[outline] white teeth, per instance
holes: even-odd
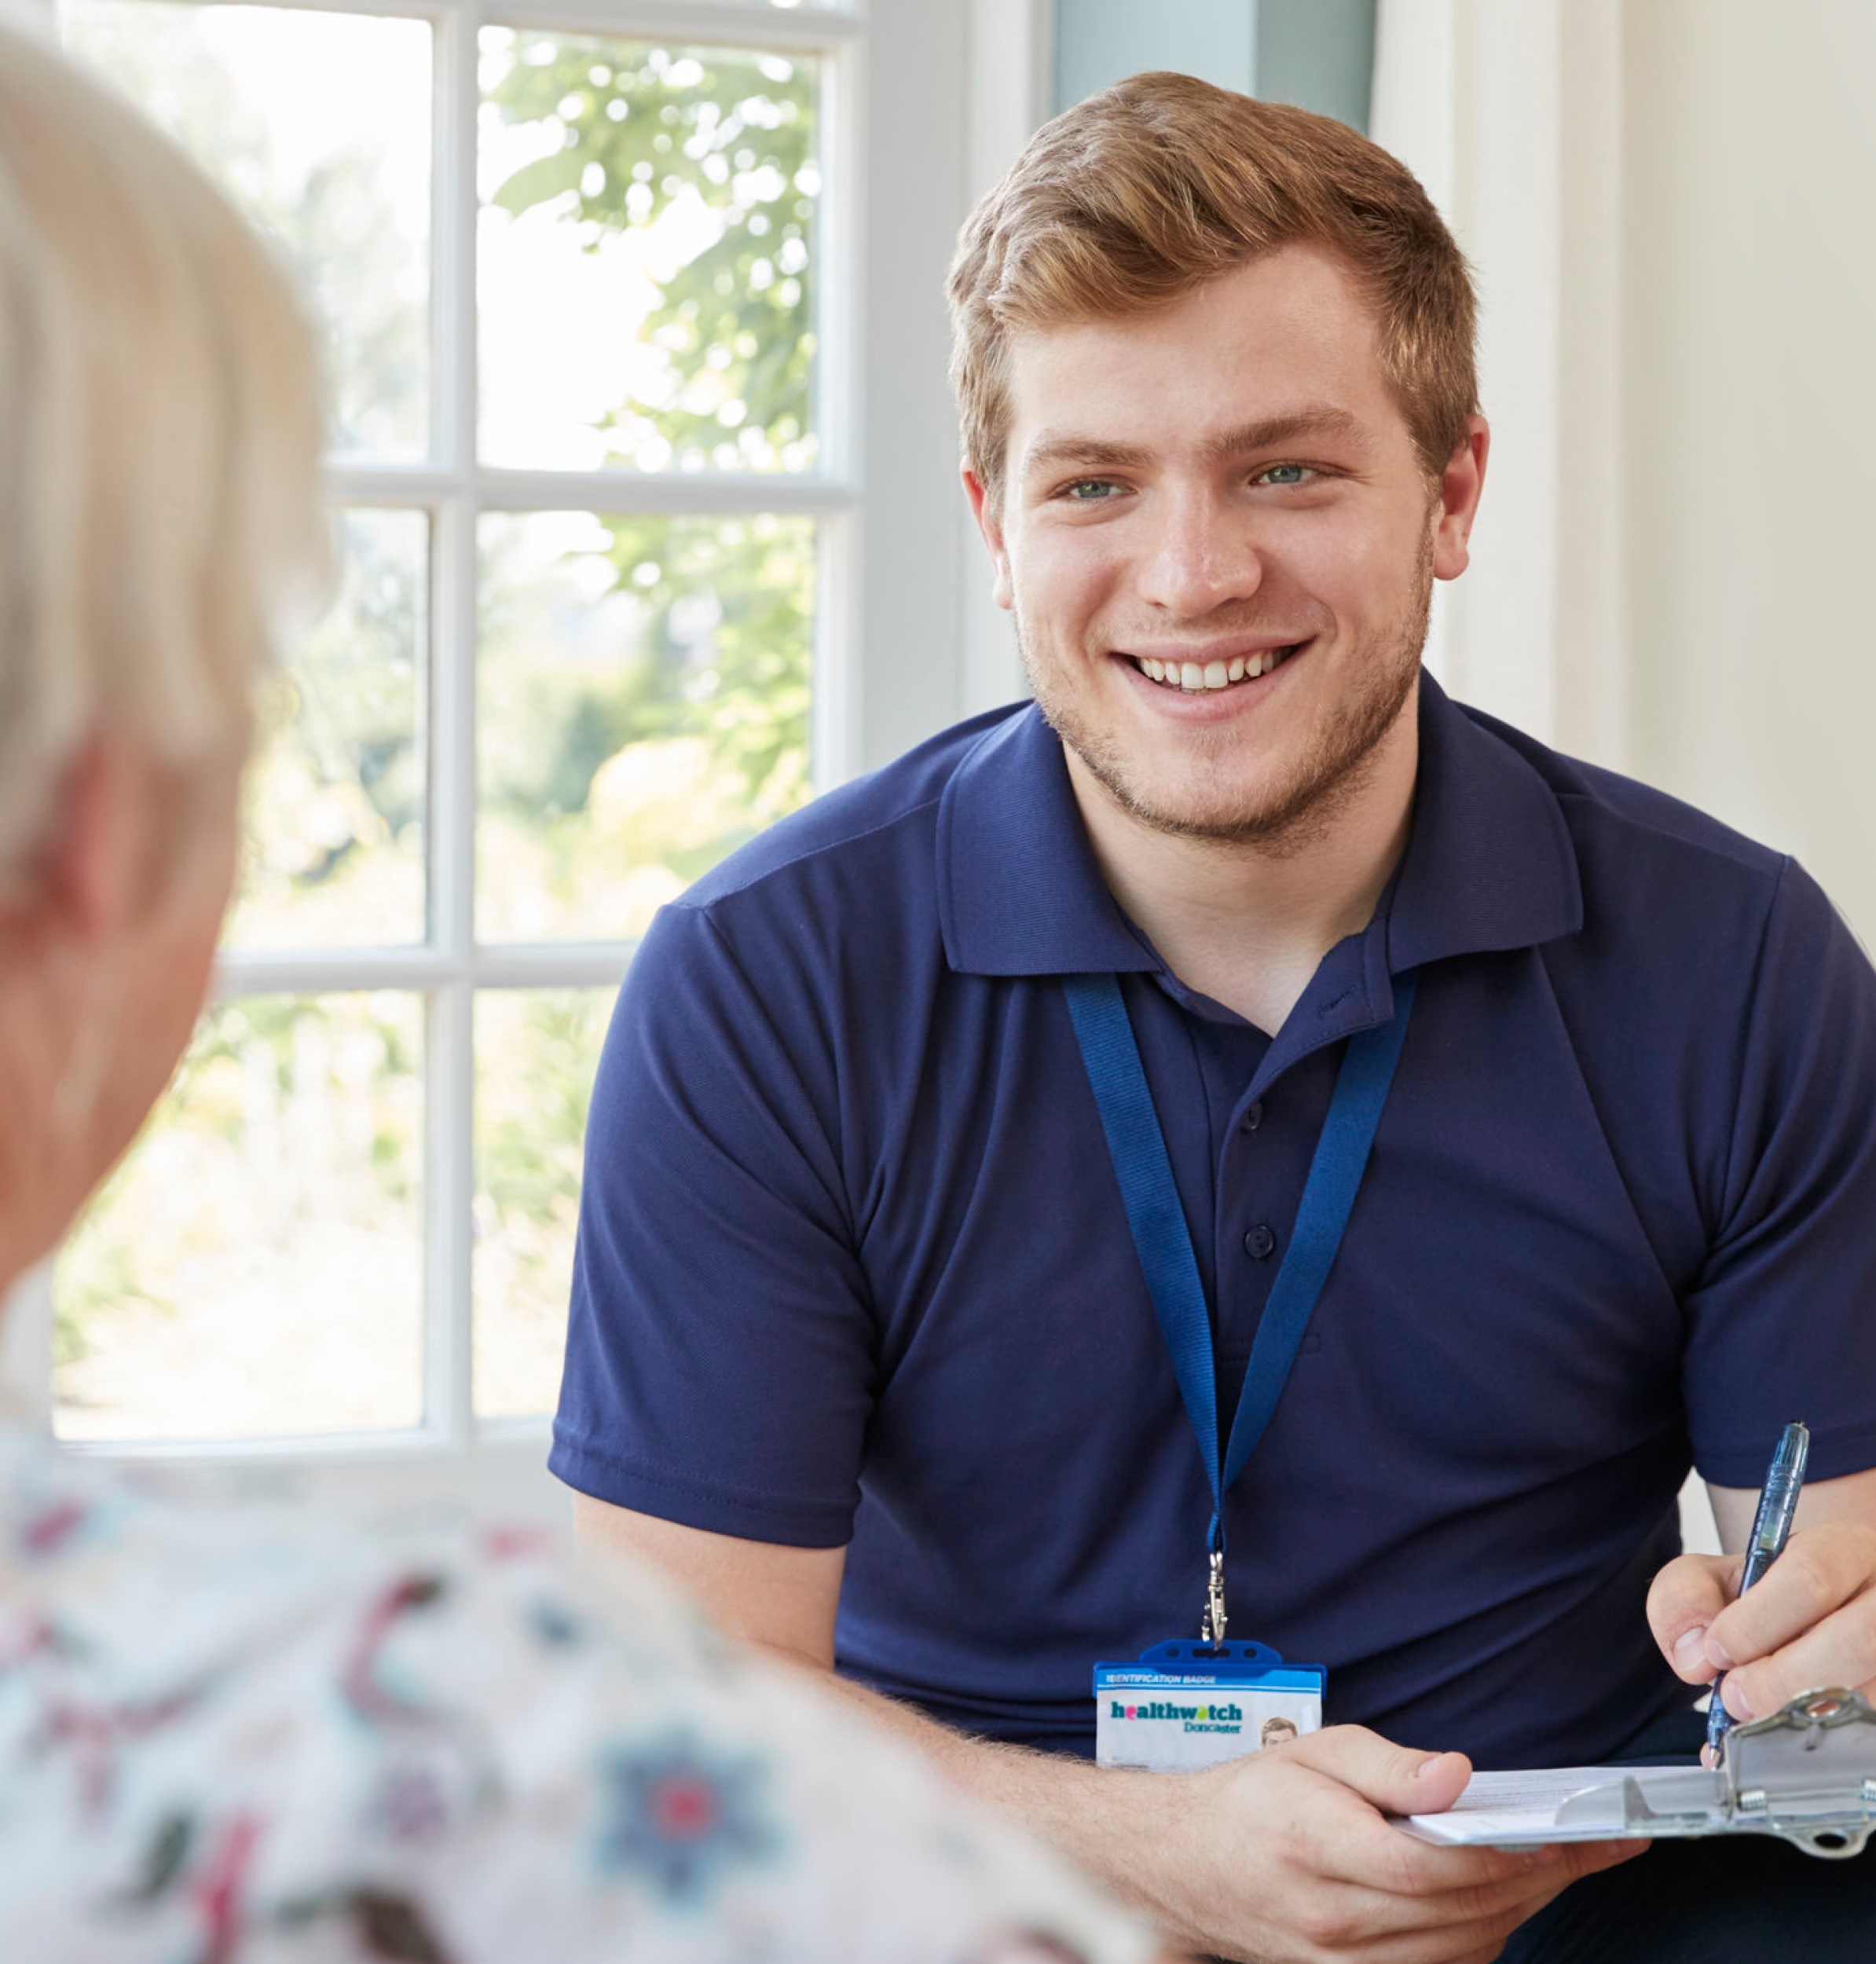
[[[1242,680],[1255,679],[1271,672],[1285,659],[1292,650],[1284,647],[1226,661],[1216,659],[1204,664],[1191,661],[1166,663],[1155,658],[1133,657],[1136,667],[1151,680],[1193,692],[1223,689]]]

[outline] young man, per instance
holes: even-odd
[[[1729,1662],[1728,1707],[1762,1714],[1807,1686],[1876,1679],[1875,976],[1805,875],[1696,813],[1455,706],[1419,670],[1432,580],[1461,573],[1486,465],[1467,269],[1424,194],[1397,163],[1336,123],[1152,75],[1087,101],[1045,129],[969,223],[951,280],[969,492],[1037,700],[950,731],[750,845],[660,918],[624,990],[596,1093],[556,1469],[577,1489],[588,1538],[663,1563],[743,1636],[904,1702],[900,1724],[1203,1949],[1262,1959],[1460,1960],[1513,1957],[1743,1956],[1802,1913],[1807,1958],[1864,1955],[1876,1863],[1806,1864],[1782,1847],[1575,1848],[1533,1856],[1422,1849],[1382,1817],[1449,1804],[1467,1770],[1695,1749],[1695,1691]],[[1222,1503],[1231,1631],[1328,1667],[1328,1731],[1200,1773],[1091,1768],[1090,1665],[1197,1629],[1215,1498],[1194,1425],[1229,1431],[1246,1379],[1262,1431]],[[1098,1105],[1090,995],[1120,1004],[1177,1196],[1160,1220],[1203,1292],[1199,1361],[1170,1357],[1129,1218],[1138,1163]],[[1737,1561],[1679,1558],[1675,1497],[1692,1458],[1736,1550],[1771,1445],[1789,1417],[1812,1425],[1814,1477],[1790,1555],[1736,1606]],[[1298,1273],[1323,1251],[1305,1183],[1377,1046],[1394,1069],[1312,1315]]]

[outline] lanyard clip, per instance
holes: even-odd
[[[1200,1643],[1207,1647],[1222,1647],[1226,1640],[1226,1618],[1224,1591],[1224,1559],[1222,1549],[1214,1548],[1210,1554],[1206,1608],[1202,1624]]]

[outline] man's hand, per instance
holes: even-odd
[[[1624,1841],[1504,1851],[1434,1848],[1391,1826],[1383,1815],[1442,1811],[1457,1799],[1471,1771],[1459,1753],[1431,1755],[1399,1747],[1362,1728],[1336,1727],[1196,1775],[1149,1776],[1186,1789],[1180,1816],[1172,1826],[1185,1856],[1152,1892],[1154,1907],[1196,1949],[1276,1964],[1489,1964],[1512,1930],[1575,1879],[1640,1853],[1647,1844]]]
[[[579,1497],[575,1517],[583,1548],[600,1563],[622,1554],[650,1561],[679,1580],[734,1635],[801,1669],[927,1753],[964,1785],[1014,1814],[1160,1923],[1175,1942],[1193,1951],[1277,1964],[1479,1964],[1497,1958],[1508,1933],[1577,1877],[1628,1858],[1647,1845],[1632,1841],[1505,1852],[1433,1848],[1389,1824],[1383,1815],[1441,1811],[1456,1799],[1471,1772],[1464,1757],[1406,1750],[1356,1727],[1336,1728],[1202,1772],[1158,1774],[1094,1768],[1079,1760],[972,1739],[831,1673],[843,1552],[775,1547],[678,1526]]]
[[[1768,1715],[1801,1692],[1827,1686],[1876,1691],[1876,1528],[1860,1520],[1838,1519],[1801,1529],[1751,1591],[1738,1595],[1743,1555],[1683,1555],[1660,1571],[1651,1590],[1647,1614],[1655,1638],[1676,1673],[1690,1685],[1706,1684],[1724,1671],[1723,1701],[1730,1715],[1741,1721]]]

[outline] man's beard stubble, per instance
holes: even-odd
[[[1066,696],[1050,688],[1031,655],[1019,613],[1015,618],[1017,637],[1027,678],[1044,717],[1123,811],[1156,831],[1225,844],[1251,843],[1285,857],[1317,839],[1364,788],[1374,768],[1376,749],[1400,716],[1416,682],[1429,625],[1433,577],[1431,541],[1423,546],[1409,600],[1390,628],[1375,636],[1354,666],[1360,687],[1322,729],[1288,782],[1274,785],[1260,803],[1227,812],[1177,812],[1158,805],[1134,779],[1123,743],[1087,724]]]

